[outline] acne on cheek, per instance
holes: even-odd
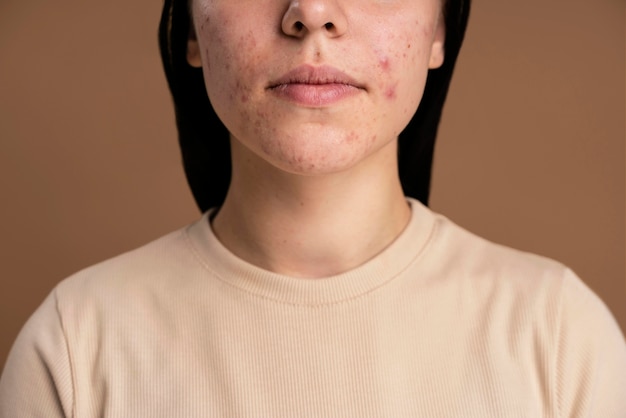
[[[384,97],[388,100],[392,101],[396,99],[397,95],[397,90],[398,80],[384,80],[379,84],[379,88],[382,92]]]
[[[402,57],[406,59],[408,55],[408,50],[411,49],[411,44],[409,41],[407,44],[406,50],[402,53]]]
[[[358,141],[358,136],[356,132],[354,131],[350,131],[346,137],[345,140],[348,144],[355,142],[357,139]]]
[[[253,121],[253,133],[259,138],[269,135],[270,138],[276,137],[277,131],[276,126],[268,126],[266,122],[271,117],[266,111],[257,109],[255,112],[253,118],[246,115],[249,121]]]
[[[385,72],[389,72],[391,67],[389,59],[387,56],[382,56],[384,57],[379,58],[379,67]]]
[[[236,53],[232,55],[232,59],[235,60],[237,55],[242,56],[252,57],[251,61],[246,63],[245,67],[240,68],[245,75],[249,73],[253,74],[256,69],[256,61],[260,60],[260,59],[257,49],[257,42],[252,32],[249,32],[239,38],[236,44]],[[235,86],[235,92],[236,96],[240,101],[242,103],[247,103],[250,98],[250,88],[245,86],[238,80]],[[227,57],[225,65],[225,70],[230,71],[231,65],[230,66],[231,57]],[[253,78],[252,76],[248,77],[244,76],[243,79]]]
[[[235,85],[235,93],[242,104],[243,103],[247,103],[250,99],[250,97],[252,93],[252,89],[247,85],[242,84],[240,81],[237,81]]]
[[[379,54],[378,61],[378,67],[384,72],[382,73],[388,74],[392,72],[392,67],[390,58],[387,55]],[[396,92],[397,82],[392,82],[394,83],[388,85],[382,83],[381,88],[383,91],[384,97],[389,100],[392,100],[396,98]]]
[[[396,97],[397,82],[392,85],[388,86],[387,87],[384,92],[385,97],[389,100],[394,100]]]

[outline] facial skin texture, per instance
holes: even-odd
[[[346,170],[376,158],[377,153],[395,153],[396,139],[411,118],[421,99],[428,69],[440,66],[443,61],[444,20],[440,18],[441,0],[192,0],[192,11],[195,36],[191,36],[188,47],[188,60],[191,65],[202,66],[208,94],[215,111],[231,133],[235,148],[242,146],[254,156],[285,172],[301,175],[320,175]],[[268,87],[290,71],[302,65],[333,67],[350,77],[355,85],[338,92],[347,94],[337,101],[318,104],[293,100]]]

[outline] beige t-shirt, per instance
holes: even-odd
[[[79,272],[58,285],[24,327],[13,348],[0,381],[0,417],[134,417],[479,417],[626,417],[626,344],[617,324],[603,303],[570,271],[554,261],[499,246],[472,235],[411,199],[412,214],[409,226],[387,249],[360,267],[340,275],[322,279],[296,279],[264,271],[233,256],[213,235],[206,215],[197,222],[138,249]]]

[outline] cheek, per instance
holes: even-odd
[[[394,69],[392,63],[395,62],[397,57],[391,56],[385,53],[381,53],[377,53],[378,69],[382,76],[379,87],[386,99],[392,101],[396,98],[397,81],[394,75]]]
[[[383,55],[378,57],[379,62],[378,67],[385,73],[389,73],[391,66],[389,58],[387,55]]]
[[[402,79],[403,74],[401,74],[399,70],[405,66],[403,62],[403,57],[383,55],[382,57],[379,57],[379,62],[378,66],[380,69],[382,74],[378,87],[386,101],[391,102],[395,102],[398,97],[398,86]]]
[[[374,57],[376,64],[376,71],[378,78],[377,87],[388,125],[394,128],[393,135],[397,135],[406,125],[415,112],[421,100],[428,71],[428,60],[429,52],[426,48],[430,41],[430,36],[424,36],[430,29],[421,27],[414,21],[410,23],[405,21],[407,27],[412,27],[412,30],[388,35],[383,40],[374,51]]]
[[[240,105],[250,102],[253,92],[250,86],[254,79],[256,71],[261,60],[256,38],[251,31],[235,34],[223,29],[231,27],[225,23],[229,20],[225,18],[219,28],[213,28],[209,19],[214,19],[218,17],[206,18],[200,26],[199,35],[201,39],[203,62],[203,71],[207,92],[213,106],[220,117],[225,123],[232,119],[233,109],[241,109]],[[239,114],[239,118],[250,121],[252,115]]]
[[[386,101],[393,102],[398,100],[404,90],[413,91],[412,85],[414,85],[416,77],[421,72],[421,67],[425,67],[427,62],[423,59],[424,51],[420,47],[424,40],[428,38],[423,34],[429,29],[420,28],[418,22],[412,22],[416,30],[401,34],[388,34],[384,39],[384,46],[375,50],[375,54],[377,65],[377,70],[380,76],[378,87]]]

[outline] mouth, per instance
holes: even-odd
[[[358,88],[365,88],[351,77],[339,70],[329,66],[316,67],[309,65],[302,65],[290,71],[276,80],[270,82],[268,89],[280,87],[281,85],[294,84],[322,85],[327,84],[341,84]]]
[[[281,98],[299,105],[307,107],[323,107],[347,98],[365,90],[364,86],[342,71],[329,66],[316,67],[309,65],[302,65],[288,72],[277,79],[270,82],[267,89]]]

